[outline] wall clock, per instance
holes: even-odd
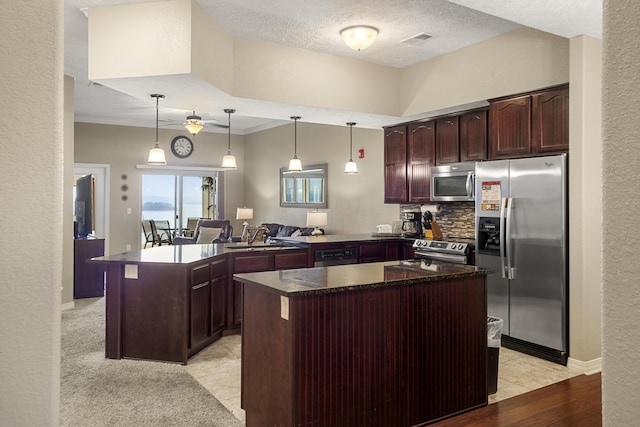
[[[190,156],[193,152],[194,147],[192,141],[188,137],[180,135],[172,139],[171,146],[171,150],[174,155],[179,158],[186,158]]]

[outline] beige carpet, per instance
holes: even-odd
[[[238,427],[243,424],[191,376],[182,365],[159,362],[104,359],[105,313],[104,298],[76,300],[76,308],[62,312],[61,403],[60,426],[203,426]]]

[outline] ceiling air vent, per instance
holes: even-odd
[[[423,32],[422,32],[404,39],[399,42],[401,44],[412,45],[414,46],[422,44],[427,39],[431,38],[431,36]]]

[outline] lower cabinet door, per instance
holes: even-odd
[[[211,283],[209,281],[198,284],[191,287],[190,304],[191,313],[190,320],[190,341],[189,348],[194,348],[211,336],[211,321],[210,323],[211,314],[210,310],[211,304]]]

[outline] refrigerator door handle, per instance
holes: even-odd
[[[515,274],[514,270],[512,267],[512,261],[511,257],[512,251],[511,226],[512,216],[513,198],[507,198],[506,209],[506,230],[505,234],[506,246],[507,273],[506,278],[509,279],[515,279]]]
[[[507,278],[505,267],[505,229],[506,231],[505,222],[505,215],[508,198],[504,197],[501,201],[500,210],[500,222],[499,245],[500,249],[501,269],[501,277],[506,279]]]

